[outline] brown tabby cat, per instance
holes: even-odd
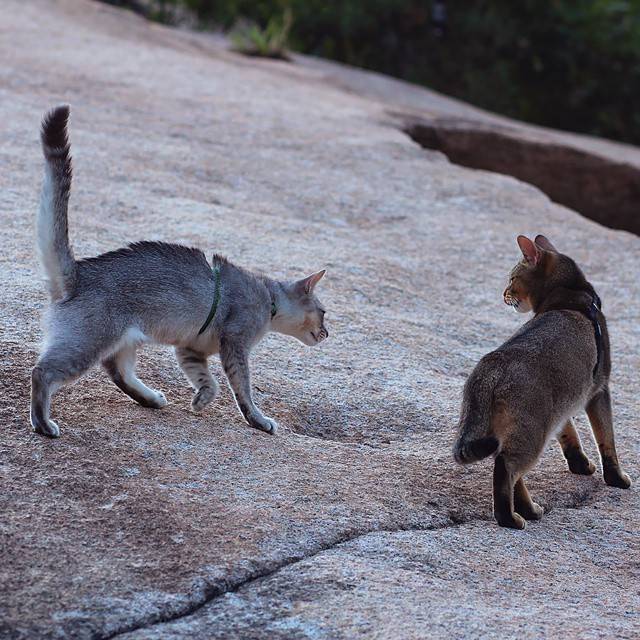
[[[493,481],[494,514],[499,526],[525,529],[525,519],[536,520],[542,517],[544,509],[531,500],[523,479],[524,474],[533,467],[549,439],[557,434],[571,473],[588,475],[595,471],[595,467],[585,455],[571,417],[579,410],[586,409],[600,452],[605,482],[612,487],[628,488],[632,482],[620,467],[615,449],[610,396],[608,384],[611,369],[609,340],[605,318],[600,308],[600,299],[575,262],[567,256],[559,253],[547,238],[538,234],[534,242],[523,236],[516,238],[524,258],[511,272],[510,282],[504,293],[505,303],[524,313],[532,310],[535,316],[501,347],[482,358],[466,382],[454,458],[461,464],[473,462],[493,454],[495,458]]]

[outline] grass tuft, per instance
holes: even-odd
[[[289,35],[293,21],[292,11],[288,7],[281,16],[273,16],[268,22],[265,28],[260,27],[256,22],[243,19],[239,20],[229,33],[232,44],[232,49],[245,55],[290,60],[287,50]]]

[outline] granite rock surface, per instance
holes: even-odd
[[[0,25],[0,240],[0,417],[0,637],[5,638],[216,638],[637,637],[640,632],[640,554],[638,534],[640,311],[640,238],[600,226],[514,178],[458,166],[411,140],[399,122],[398,111],[429,119],[468,108],[431,92],[395,82],[392,92],[382,78],[300,58],[294,63],[249,59],[230,53],[217,38],[160,27],[123,11],[85,0],[4,0]],[[260,345],[252,360],[254,392],[259,406],[283,426],[275,437],[246,427],[225,387],[215,404],[198,417],[189,411],[191,393],[169,349],[149,346],[140,353],[139,375],[170,400],[162,411],[144,410],[118,391],[99,368],[55,396],[53,411],[63,433],[55,442],[33,434],[28,423],[29,378],[42,338],[39,319],[48,302],[35,256],[33,232],[42,168],[37,129],[43,112],[60,101],[72,104],[71,136],[75,170],[69,223],[76,256],[94,255],[143,238],[189,243],[276,276],[295,277],[326,267],[329,272],[318,291],[326,307],[330,339],[314,350],[273,334]],[[500,530],[491,518],[491,461],[460,468],[450,455],[464,379],[478,359],[506,339],[524,319],[505,308],[500,293],[518,254],[515,235],[544,233],[580,263],[603,298],[613,347],[612,389],[619,455],[636,484],[628,492],[605,487],[599,469],[593,477],[572,476],[553,442],[529,477],[530,491],[549,513],[522,532]],[[576,143],[631,164],[638,162],[639,150],[581,137]],[[585,417],[577,422],[591,458],[597,459]],[[211,369],[223,380],[218,362]]]

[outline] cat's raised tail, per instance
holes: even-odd
[[[76,263],[69,243],[67,214],[72,175],[72,166],[67,129],[67,124],[70,110],[68,105],[61,105],[48,112],[43,119],[41,131],[41,139],[45,162],[44,178],[37,218],[37,242],[40,259],[48,281],[48,287],[51,298],[54,302],[71,295],[76,281]]]
[[[489,371],[483,371],[480,365],[477,370],[470,376],[465,384],[458,437],[453,448],[453,454],[456,461],[460,464],[466,464],[481,460],[494,453],[500,445],[500,441],[491,431],[491,411],[494,388],[498,378]]]

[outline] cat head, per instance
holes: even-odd
[[[328,337],[328,332],[324,323],[325,309],[319,300],[314,294],[314,289],[327,271],[323,270],[297,281],[283,284],[282,291],[276,306],[276,313],[272,321],[272,326],[276,331],[294,337],[307,346],[315,346]]]
[[[516,239],[524,258],[511,270],[509,283],[503,294],[504,302],[519,312],[524,313],[537,310],[550,291],[559,287],[582,290],[591,288],[582,272],[573,260],[567,256],[560,253],[545,236],[537,235],[534,241],[520,234]]]

